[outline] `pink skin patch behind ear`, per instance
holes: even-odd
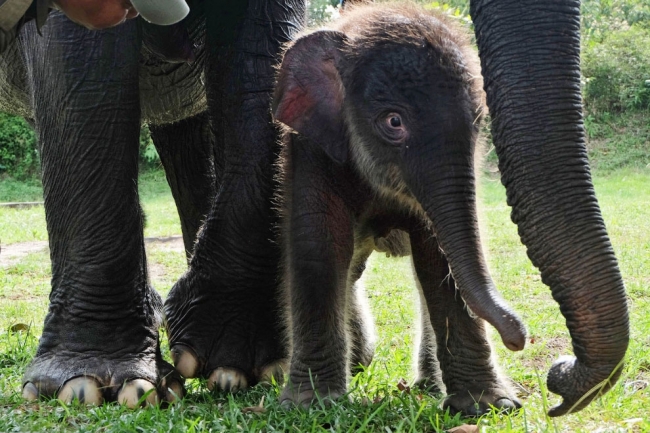
[[[286,90],[284,94],[281,102],[277,108],[275,115],[276,119],[296,130],[300,130],[306,115],[313,107],[315,103],[314,100],[310,97],[309,92],[297,85],[292,86],[292,88]]]

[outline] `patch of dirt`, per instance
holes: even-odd
[[[554,361],[561,355],[571,355],[571,340],[567,337],[549,337],[529,336],[526,349],[530,355],[521,357],[520,361],[526,371],[531,374],[531,379],[520,382],[513,382],[516,391],[519,397],[525,398],[534,393],[540,393],[540,386],[536,375],[543,377],[548,371]]]
[[[552,337],[548,338],[531,336],[528,339],[529,348],[533,346],[537,349],[535,355],[531,357],[522,358],[521,361],[524,366],[531,371],[538,371],[543,372],[561,355],[571,353],[571,342],[569,338],[565,337]]]
[[[649,378],[645,378],[643,374],[639,374],[636,380],[629,380],[624,383],[624,387],[627,393],[635,393],[647,389],[650,385]]]
[[[48,242],[44,241],[32,241],[30,242],[23,242],[0,246],[0,268],[6,269],[20,262],[25,257],[30,254],[48,250]],[[182,236],[177,235],[168,237],[155,237],[145,238],[145,243],[147,247],[152,246],[167,251],[179,251],[183,252],[184,248]],[[153,275],[155,270],[150,269],[150,273]]]
[[[13,294],[6,297],[0,295],[0,299],[7,299],[10,301],[40,301],[47,298],[47,295],[37,296],[38,295],[20,293],[16,294]]]
[[[43,202],[11,202],[7,203],[0,203],[0,207],[4,208],[19,209],[26,209],[34,207],[41,206],[45,203]]]
[[[16,264],[26,256],[29,254],[40,252],[48,249],[48,243],[45,241],[33,241],[29,242],[25,242],[8,245],[4,245],[0,246],[0,268],[8,268]]]
[[[174,235],[167,237],[149,237],[145,238],[145,244],[168,245],[173,249],[180,248],[182,251],[183,245],[183,240],[181,235]]]
[[[175,236],[163,237],[153,237],[145,238],[145,246],[153,245],[157,250],[170,251],[177,251],[184,252],[184,248],[183,239],[181,235],[173,235]]]
[[[171,251],[183,253],[185,252],[182,236],[170,236],[172,237],[158,238],[145,238],[145,245],[147,250],[154,248],[161,251]],[[148,267],[149,281],[162,279],[165,276],[166,270],[164,265],[156,263],[151,263],[149,260]]]
[[[172,236],[165,238],[145,238],[144,242],[147,249],[154,248],[159,251],[175,251],[181,253],[185,253],[185,244],[183,244],[183,236]],[[162,279],[167,271],[164,265],[157,263],[152,263],[150,262],[146,264],[149,266],[149,281]]]

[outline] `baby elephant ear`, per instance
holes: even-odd
[[[299,133],[309,138],[311,142],[321,145],[331,158],[339,162],[345,162],[348,153],[342,111],[344,92],[340,76],[337,69],[341,55],[340,50],[346,38],[345,34],[335,31],[318,31],[298,39],[287,51],[282,62],[274,95],[273,110],[275,119],[287,125]]]

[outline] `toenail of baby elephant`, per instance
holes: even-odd
[[[259,382],[263,384],[270,384],[274,381],[278,384],[282,384],[284,381],[284,376],[286,368],[286,364],[282,362],[278,362],[269,365],[263,368],[259,376]]]
[[[171,350],[171,354],[175,368],[184,378],[192,378],[196,377],[199,369],[199,362],[193,350],[184,345],[175,345]]]
[[[103,402],[103,395],[99,384],[96,379],[86,376],[74,378],[66,382],[58,393],[57,399],[67,404],[77,401],[80,403],[88,405],[101,405]]]
[[[33,401],[38,399],[39,395],[38,389],[37,388],[33,383],[29,382],[27,382],[24,386],[23,388],[22,395],[25,400],[29,401]]]
[[[493,408],[499,412],[509,413],[519,409],[522,407],[521,403],[515,400],[515,401],[505,397],[498,400],[493,403]]]
[[[156,405],[159,403],[158,393],[157,392],[154,385],[149,381],[142,379],[135,379],[125,383],[125,384],[118,394],[117,402],[131,408],[136,408],[143,404]]]
[[[213,371],[210,375],[207,381],[208,389],[212,391],[215,389],[220,391],[235,392],[244,389],[248,387],[248,382],[244,374],[240,370],[220,367]]]

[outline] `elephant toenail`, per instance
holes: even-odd
[[[480,416],[484,414],[486,411],[483,407],[483,405],[477,402],[476,402],[468,406],[464,411],[460,411],[462,412],[466,415],[472,417]]]
[[[29,401],[33,401],[38,399],[39,395],[38,389],[37,388],[33,383],[29,382],[24,385],[22,393],[22,397],[26,400]]]
[[[175,380],[171,380],[165,387],[165,400],[169,403],[174,403],[178,401],[183,398],[184,393],[184,389],[182,384]]]
[[[83,376],[74,378],[66,382],[59,392],[57,398],[61,401],[67,404],[77,401],[80,403],[88,405],[101,405],[103,402],[103,396],[99,385],[95,378]]]
[[[197,358],[189,347],[182,345],[175,345],[171,350],[171,355],[176,369],[184,378],[192,378],[196,377],[199,369],[199,363]]]
[[[131,409],[136,408],[143,404],[157,405],[159,401],[157,391],[152,383],[143,379],[136,379],[127,382],[117,396],[118,403],[122,404]]]
[[[225,368],[218,368],[212,372],[207,381],[207,385],[209,390],[217,389],[218,390],[230,392],[235,392],[239,390],[244,389],[248,386],[247,380],[243,374],[237,370]]]
[[[521,404],[517,402],[513,402],[511,399],[507,398],[501,398],[496,401],[493,405],[498,411],[511,412],[520,408],[521,408]]]

